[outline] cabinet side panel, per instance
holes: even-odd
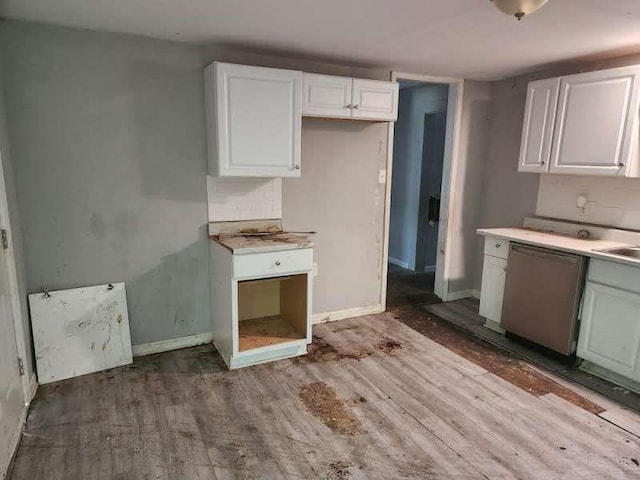
[[[281,315],[287,322],[294,327],[297,332],[306,336],[308,333],[307,320],[310,314],[307,308],[307,286],[308,274],[299,274],[282,281],[280,293]]]
[[[204,76],[205,100],[206,123],[207,141],[208,170],[210,175],[218,175],[218,150],[217,127],[216,96],[216,87],[215,64],[211,64],[205,69]]]
[[[228,366],[233,349],[233,286],[231,253],[219,244],[210,241],[210,264],[211,286],[211,316],[214,344],[222,356]]]

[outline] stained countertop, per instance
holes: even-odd
[[[276,232],[262,235],[258,234],[239,234],[217,235],[210,235],[210,239],[220,244],[229,250],[234,254],[241,254],[258,253],[288,250],[308,248],[312,248],[314,245],[308,234],[304,234],[281,232]]]
[[[528,228],[490,228],[477,230],[478,234],[507,240],[523,244],[531,245],[580,255],[640,267],[640,260],[607,253],[600,251],[606,249],[632,247],[635,245],[606,240],[592,239],[582,239],[556,233],[540,231]]]

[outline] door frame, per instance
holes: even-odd
[[[449,301],[449,274],[451,261],[449,254],[455,219],[455,202],[457,195],[459,164],[459,143],[461,127],[464,85],[464,79],[451,77],[442,77],[391,71],[391,81],[409,80],[427,83],[448,84],[449,88],[447,104],[447,120],[444,155],[439,228],[434,291],[436,295],[444,301]],[[381,270],[382,285],[380,303],[385,311],[386,305],[391,199],[394,136],[395,122],[388,122],[388,128],[385,200],[384,208],[383,251]]]
[[[35,377],[27,367],[27,339],[25,335],[23,323],[23,311],[20,296],[20,292],[14,246],[15,237],[11,226],[11,222],[9,214],[9,204],[6,187],[4,170],[4,163],[2,149],[0,147],[0,229],[4,229],[7,233],[8,247],[5,252],[0,252],[4,257],[8,274],[14,330],[18,355],[22,362],[24,374],[21,377],[22,388],[24,394],[25,404],[28,405],[35,395],[37,384]]]

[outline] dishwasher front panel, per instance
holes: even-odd
[[[585,266],[585,258],[577,255],[517,244],[511,244],[508,260],[502,316],[502,327],[510,332],[565,355],[572,354],[575,350],[577,332],[576,325],[582,286],[584,282]]]

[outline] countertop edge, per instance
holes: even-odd
[[[570,253],[577,254],[583,256],[612,262],[630,266],[640,268],[640,261],[587,249],[572,248],[558,245],[553,243],[549,243],[527,239],[505,233],[499,231],[504,229],[477,229],[476,233],[482,236],[498,238],[524,244]],[[611,248],[622,247],[628,247],[628,244],[613,242],[608,243],[615,244]]]

